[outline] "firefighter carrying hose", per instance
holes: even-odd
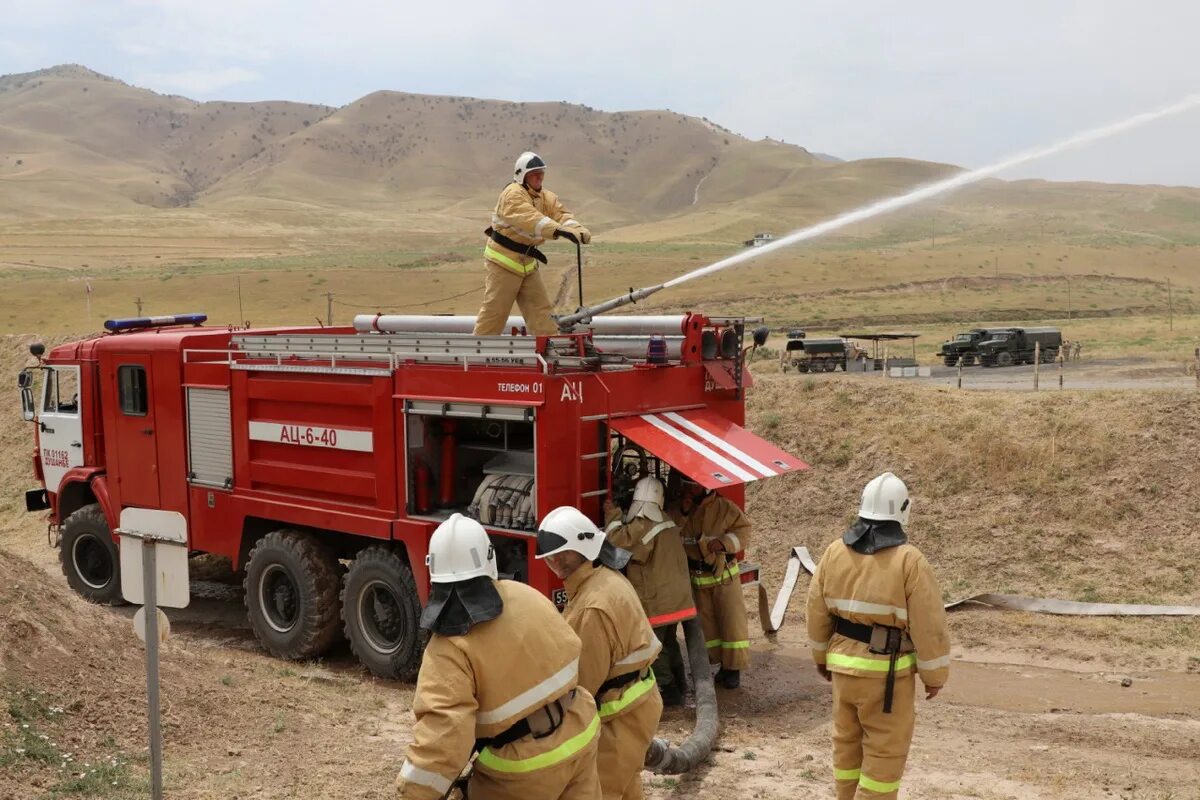
[[[529,798],[596,800],[601,797],[595,762],[601,721],[591,694],[579,684],[581,641],[548,599],[526,584],[498,579],[495,555],[483,526],[456,513],[436,529],[429,542],[430,599],[421,616],[421,627],[431,632],[418,677],[413,707],[416,719],[407,755],[396,782],[397,797],[425,800],[448,796],[455,786],[474,800]],[[476,752],[473,769],[465,769]]]
[[[663,707],[651,665],[662,648],[643,612],[635,590],[620,572],[631,556],[605,540],[605,534],[584,514],[574,507],[564,506],[552,510],[540,523],[537,538],[537,554],[564,583],[568,600],[562,616],[583,643],[579,664],[579,686],[594,694],[602,723],[596,763],[603,796],[606,800],[639,800],[643,797],[641,774],[649,744],[657,728]]]
[[[833,687],[833,767],[838,800],[896,798],[915,727],[914,671],[919,674],[929,700],[934,698],[949,678],[950,646],[941,592],[929,563],[918,549],[907,543],[905,531],[911,508],[907,486],[889,471],[871,480],[864,489],[857,523],[826,549],[811,583],[807,605],[808,633],[818,671]]]
[[[547,264],[547,258],[538,247],[548,239],[562,237],[583,245],[591,241],[590,231],[578,222],[553,192],[542,188],[547,163],[534,152],[525,152],[516,160],[513,181],[501,192],[493,213],[491,226],[484,232],[489,238],[484,251],[486,269],[485,294],[473,331],[474,335],[496,335],[502,333],[515,300],[520,309],[527,329],[533,335],[548,335],[558,332],[551,315],[552,305],[538,270],[539,264]]]
[[[686,679],[677,637],[678,623],[695,617],[697,613],[690,586],[687,561],[678,526],[664,511],[664,485],[652,475],[638,480],[629,509],[623,514],[618,506],[609,502],[605,503],[607,541],[632,553],[624,572],[639,596],[645,614],[663,647],[654,663],[654,671],[665,706],[682,706]]]
[[[749,667],[749,648],[747,614],[740,578],[739,556],[748,546],[751,529],[750,520],[736,504],[684,477],[682,481],[681,511],[685,516],[682,532],[696,605],[701,620],[708,649],[710,663],[721,665],[714,681],[728,689],[739,688],[741,672]]]

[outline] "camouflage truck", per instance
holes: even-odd
[[[1009,329],[996,328],[992,329],[975,328],[965,332],[958,333],[950,340],[943,343],[940,350],[940,355],[945,365],[949,367],[956,366],[961,356],[964,366],[972,366],[978,361],[978,347],[979,343],[990,339]]]
[[[789,338],[784,349],[781,353],[781,371],[786,372],[790,366],[802,373],[817,372],[833,372],[839,367],[846,370],[847,346],[845,340],[840,338],[813,339],[801,337],[793,337],[793,332],[789,332]]]
[[[1062,335],[1059,329],[1051,327],[1036,327],[1034,328],[1012,328],[1001,331],[990,338],[978,344],[979,361],[983,367],[1000,366],[1007,366],[1033,363],[1035,355],[1035,345],[1040,346],[1040,360],[1044,363],[1051,362],[1057,359],[1062,345]]]

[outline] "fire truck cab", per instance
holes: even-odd
[[[675,470],[742,503],[744,483],[805,468],[804,463],[743,429],[744,391],[751,383],[744,362],[745,319],[687,316],[598,318],[570,333],[547,337],[524,336],[519,319],[511,320],[509,336],[471,336],[471,318],[361,315],[352,327],[242,330],[202,326],[203,315],[108,321],[106,335],[32,352],[40,362],[19,377],[26,419],[35,423],[34,472],[44,486],[26,493],[29,511],[46,510],[71,588],[94,602],[120,602],[118,546],[113,534],[123,507],[175,510],[188,519],[189,551],[227,557],[244,576],[245,601],[252,628],[267,650],[285,659],[318,657],[343,630],[359,660],[380,677],[410,677],[419,666],[422,642],[417,620],[429,590],[424,561],[433,529],[455,511],[481,520],[492,536],[502,576],[523,580],[562,604],[561,585],[534,555],[536,522],[557,505],[575,505],[601,524],[603,499],[627,492],[639,475]]]

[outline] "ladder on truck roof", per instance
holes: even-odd
[[[333,334],[233,334],[229,356],[233,368],[274,371],[335,372],[357,371],[363,368],[339,366],[338,362],[382,362],[374,371],[392,371],[404,363],[461,364],[465,370],[475,366],[533,367],[545,372],[551,362],[556,366],[586,366],[591,359],[579,356],[575,341],[549,342],[546,357],[537,351],[537,338],[529,336],[479,336],[459,334],[388,333],[351,335]],[[247,359],[274,360],[275,364],[239,364]],[[308,363],[313,361],[329,362],[327,366]]]

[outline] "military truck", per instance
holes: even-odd
[[[939,353],[947,367],[956,366],[961,357],[964,366],[972,366],[978,361],[978,343],[986,341],[1009,329],[996,328],[992,329],[975,328],[965,332],[958,333],[950,340],[944,342]]]
[[[1000,331],[977,345],[981,365],[985,367],[996,366],[1007,366],[1034,363],[1035,345],[1040,345],[1040,360],[1044,363],[1057,360],[1062,344],[1062,335],[1059,329],[1051,327],[1036,327],[1034,328],[1011,328]]]
[[[833,372],[839,367],[846,369],[847,346],[844,339],[835,338],[812,339],[804,337],[803,332],[789,331],[789,339],[784,350],[781,354],[781,371],[785,373],[790,366],[803,373],[814,372]],[[794,336],[795,332],[801,335]]]

